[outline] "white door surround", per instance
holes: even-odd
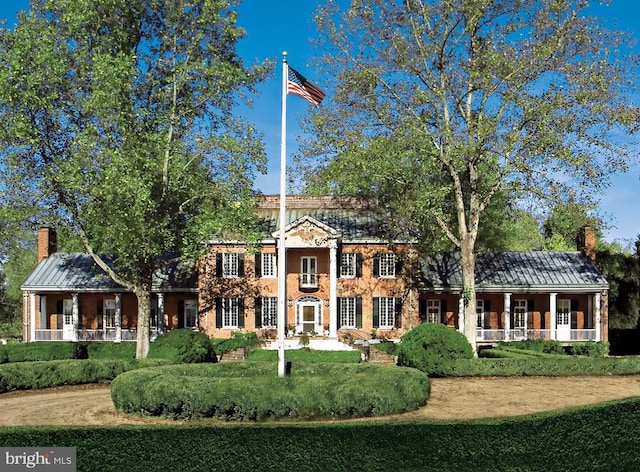
[[[317,334],[323,333],[323,303],[320,298],[313,296],[305,296],[298,298],[295,302],[296,324],[296,333],[309,333],[314,332]]]

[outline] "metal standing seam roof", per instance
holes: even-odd
[[[371,211],[332,209],[316,209],[303,208],[299,209],[287,209],[285,215],[286,226],[306,216],[311,217],[334,229],[341,234],[343,240],[352,241],[372,239],[388,240],[390,232],[383,219]],[[264,224],[265,237],[271,237],[272,233],[279,230],[279,211],[275,209],[261,209],[258,213]]]
[[[126,291],[122,286],[116,283],[98,266],[90,255],[85,253],[55,253],[42,260],[21,287],[22,291],[76,291],[80,292],[97,291]],[[154,290],[186,290],[191,291],[197,289],[197,275],[195,269],[179,263],[169,263],[162,272],[155,273],[152,284]]]
[[[528,251],[526,252],[512,252],[480,254],[476,256],[476,289],[480,291],[492,291],[525,290],[530,289],[590,291],[608,289],[609,285],[593,261],[578,252],[538,251]],[[424,290],[460,290],[462,286],[462,277],[460,261],[460,254],[456,252],[421,258],[421,277],[418,284]]]

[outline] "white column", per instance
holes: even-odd
[[[72,341],[77,343],[78,339],[78,332],[80,324],[79,321],[79,302],[78,293],[72,293],[72,320],[73,328]]]
[[[115,342],[121,342],[122,338],[121,326],[122,310],[122,302],[120,293],[116,293],[115,296]]]
[[[599,292],[594,295],[595,322],[594,327],[596,331],[595,341],[601,341],[601,293]]]
[[[555,341],[556,337],[556,328],[557,306],[557,293],[550,293],[550,298],[549,302],[550,310],[550,339]]]
[[[47,297],[42,295],[40,297],[40,328],[43,329],[47,327]]]
[[[159,333],[163,333],[165,328],[164,323],[164,307],[165,309],[164,300],[164,294],[162,293],[158,293],[157,316],[157,328]]]
[[[29,293],[29,308],[30,330],[29,341],[32,342],[36,341],[35,327],[36,325],[36,293]]]
[[[511,302],[511,293],[504,293],[504,323],[505,337],[505,341],[508,341],[510,337],[509,335],[510,327]]]
[[[465,333],[464,328],[465,319],[464,306],[464,298],[463,294],[460,294],[460,296],[458,306],[458,331],[463,334]]]
[[[329,282],[329,333],[330,337],[337,337],[337,273],[338,269],[337,260],[337,248],[335,243],[330,246],[330,255]]]

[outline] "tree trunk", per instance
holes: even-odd
[[[149,351],[150,335],[150,310],[151,306],[150,301],[151,293],[147,290],[136,290],[135,292],[138,303],[137,338],[136,353],[136,359],[143,359],[147,357]]]
[[[475,263],[474,244],[465,239],[460,246],[461,256],[461,264],[463,284],[463,291],[462,295],[464,302],[464,310],[461,321],[464,327],[463,333],[476,353],[476,305],[475,282]]]

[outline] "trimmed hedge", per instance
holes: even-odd
[[[304,349],[292,349],[285,352],[285,360],[288,362],[318,362],[341,363],[359,363],[361,360],[361,351],[324,351]],[[248,357],[249,361],[266,361],[273,362],[278,360],[278,350],[262,350],[257,350],[251,351]]]
[[[72,359],[88,359],[87,345],[82,343],[62,342],[35,342],[33,343],[17,343],[4,345],[0,345],[0,364],[16,362],[42,361]]]
[[[175,363],[191,363],[216,362],[216,357],[210,339],[206,334],[189,329],[175,329],[167,332],[158,337],[155,341],[150,344],[148,358],[161,359],[165,359]]]
[[[323,470],[410,471],[450,472],[467,471],[640,471],[640,455],[635,453],[640,435],[640,398],[566,411],[492,420],[460,421],[380,421],[291,424],[184,425],[95,427],[34,427],[0,428],[0,443],[5,447],[77,446],[77,471],[108,472],[142,472],[155,471],[194,472],[257,471],[268,470],[306,472]]]
[[[110,382],[120,374],[129,371],[141,368],[168,364],[166,360],[124,360],[67,360],[12,363],[0,365],[0,393],[15,390],[37,389],[65,385],[71,385],[93,383]]]
[[[258,338],[255,332],[251,332],[235,331],[231,338],[219,339],[212,339],[211,343],[215,353],[219,355],[240,348],[253,348],[261,344],[261,342]]]
[[[499,358],[460,359],[441,365],[439,369],[430,375],[445,377],[486,376],[578,376],[621,375],[640,374],[640,358],[597,358],[566,356],[555,356],[551,357]]]
[[[441,324],[425,323],[414,328],[402,336],[398,349],[398,365],[416,368],[431,375],[438,375],[440,371],[447,368],[454,359],[472,359],[474,355],[473,349],[464,335],[452,328]]]
[[[199,418],[210,418],[257,421],[276,418],[320,418],[377,416],[413,410],[426,403],[429,391],[429,381],[426,375],[414,369],[371,365],[316,363],[301,363],[293,367],[291,375],[279,379],[276,364],[262,362],[233,363],[169,366],[145,369],[120,375],[111,384],[112,399],[117,410],[124,412],[184,419]]]

